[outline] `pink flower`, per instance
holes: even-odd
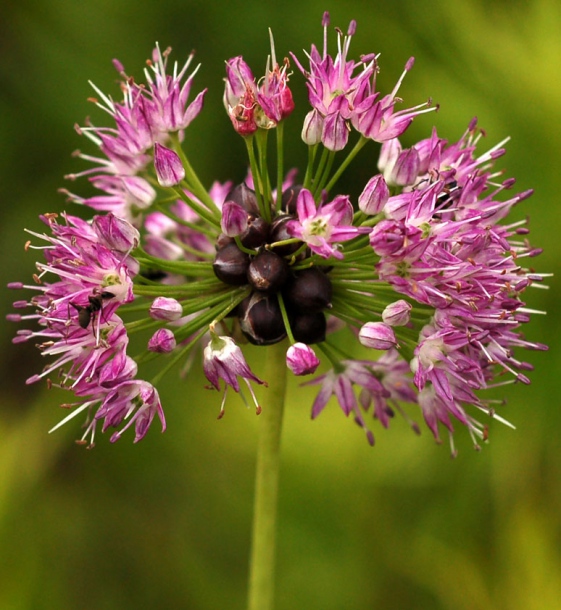
[[[363,98],[355,107],[351,117],[351,121],[354,128],[365,137],[370,138],[378,142],[385,142],[398,137],[405,132],[416,116],[435,110],[439,107],[432,106],[430,101],[405,110],[395,111],[395,104],[401,100],[397,96],[398,91],[405,76],[411,69],[415,60],[412,56],[407,62],[403,72],[393,90],[389,95],[379,98],[379,93],[373,93]]]
[[[164,421],[156,390],[144,381],[134,380],[137,370],[136,363],[127,355],[128,335],[122,320],[116,313],[119,307],[133,300],[132,277],[136,271],[136,261],[124,251],[134,245],[137,239],[137,231],[125,221],[111,216],[95,217],[91,224],[72,216],[64,216],[65,224],[59,224],[53,214],[43,217],[53,235],[31,233],[48,243],[42,249],[47,262],[37,264],[41,277],[37,276],[36,294],[29,303],[19,302],[18,307],[33,306],[36,313],[18,317],[18,321],[35,319],[40,327],[37,331],[19,330],[15,342],[39,339],[42,355],[54,359],[40,373],[28,378],[27,384],[46,378],[48,383],[70,391],[85,400],[76,404],[65,404],[74,410],[61,424],[85,410],[89,411],[101,402],[101,407],[87,426],[84,436],[91,434],[90,447],[93,443],[96,419],[105,418],[104,428],[118,425],[136,409],[136,413],[127,426],[135,422],[137,442],[143,437],[156,411]],[[111,437],[116,441],[122,431]],[[50,276],[56,279],[50,282],[45,280]]]
[[[88,178],[94,187],[105,193],[101,195],[94,195],[88,198],[84,198],[74,194],[65,189],[59,191],[68,196],[68,200],[79,204],[88,206],[100,212],[108,212],[131,222],[135,222],[141,211],[149,207],[154,201],[156,197],[156,192],[146,180],[138,176],[128,176],[100,175]]]
[[[324,28],[324,42],[322,55],[313,44],[309,55],[310,69],[306,70],[292,53],[293,58],[307,80],[309,100],[313,110],[306,116],[303,138],[306,143],[315,144],[319,135],[322,143],[328,149],[334,151],[341,150],[347,145],[350,121],[355,107],[370,95],[370,80],[375,72],[376,64],[375,55],[367,55],[357,62],[347,59],[351,40],[356,30],[356,22],[351,20],[346,37],[338,29],[338,52],[334,59],[327,52],[327,28],[329,24],[329,15],[326,11],[323,17],[322,24]]]
[[[286,60],[282,68],[277,64],[274,50],[272,46],[272,69],[267,65],[266,73],[259,88],[256,83],[252,72],[250,68],[240,55],[225,62],[227,75],[224,96],[224,104],[235,129],[240,135],[247,136],[255,132],[257,128],[266,129],[274,128],[280,121],[288,116],[294,108],[292,94],[287,84],[288,80],[288,61]]]
[[[388,394],[370,368],[370,361],[341,360],[337,367],[307,383],[304,385],[321,385],[320,390],[312,406],[312,418],[316,418],[324,409],[331,396],[335,396],[343,412],[348,416],[352,413],[357,424],[365,431],[369,444],[374,445],[374,437],[372,433],[367,427],[358,402],[353,390],[353,385],[357,385],[363,389],[375,394]]]
[[[248,136],[253,134],[259,126],[267,126],[269,122],[258,125],[255,111],[257,104],[257,90],[254,78],[251,70],[242,57],[238,56],[227,61],[224,97],[224,105],[235,129],[241,136]]]
[[[149,86],[144,90],[146,97],[145,107],[147,119],[156,138],[160,139],[159,134],[167,135],[172,132],[182,131],[187,128],[194,118],[199,114],[202,109],[206,89],[197,94],[194,100],[188,105],[188,100],[194,78],[199,66],[182,82],[194,57],[193,52],[180,70],[176,61],[173,66],[173,75],[167,74],[167,61],[171,50],[170,46],[162,53],[157,45],[152,54],[152,60],[144,71]]]
[[[238,377],[244,379],[252,397],[258,414],[261,410],[249,380],[262,384],[266,383],[253,374],[246,361],[241,350],[229,336],[218,336],[211,327],[210,334],[211,338],[204,350],[204,356],[203,367],[205,375],[216,389],[220,389],[220,378],[224,381],[226,386],[220,412],[219,418],[223,417],[227,386],[231,386],[236,392],[240,392]]]
[[[158,415],[162,426],[162,433],[166,428],[166,423],[158,392],[155,387],[146,381],[136,380],[130,380],[119,385],[107,394],[100,408],[96,413],[95,420],[104,419],[102,430],[104,432],[110,427],[118,428],[126,419],[130,420],[122,428],[111,436],[111,442],[118,440],[127,429],[134,425],[135,431],[134,443],[143,439],[155,416]]]
[[[325,258],[332,256],[339,259],[343,259],[343,254],[331,244],[347,241],[361,234],[370,233],[370,227],[352,227],[353,209],[348,196],[338,196],[331,202],[317,208],[311,192],[303,188],[298,195],[297,204],[298,220],[288,221],[287,228],[289,234],[307,243],[311,250]]]

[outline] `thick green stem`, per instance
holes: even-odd
[[[273,610],[275,559],[275,547],[277,504],[280,458],[280,444],[283,412],[285,400],[287,369],[285,361],[286,343],[281,342],[267,348],[267,365],[266,376],[269,386],[264,395],[263,410],[260,416],[254,507],[252,542],[250,562],[248,602],[248,610]]]

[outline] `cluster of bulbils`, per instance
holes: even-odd
[[[117,440],[129,426],[135,428],[135,442],[143,438],[156,415],[166,427],[156,383],[174,364],[190,362],[194,347],[203,345],[204,374],[215,389],[224,388],[221,416],[228,386],[241,393],[240,381],[245,382],[259,414],[260,408],[251,385],[265,383],[252,372],[240,348],[244,338],[261,347],[287,340],[286,365],[296,375],[312,375],[321,363],[312,345],[333,367],[307,383],[321,386],[311,410],[315,418],[332,398],[362,427],[370,444],[375,440],[364,418],[369,411],[385,428],[404,403],[416,404],[437,441],[443,426],[452,437],[454,419],[467,427],[475,445],[487,436],[487,427],[468,413],[468,406],[496,417],[492,401],[482,399],[476,392],[494,385],[500,373],[527,384],[530,365],[517,359],[514,348],[546,349],[523,338],[518,328],[530,319],[520,295],[543,276],[520,266],[523,259],[540,253],[528,243],[526,222],[500,224],[512,207],[532,194],[528,191],[500,199],[515,183],[492,170],[493,162],[504,153],[502,143],[477,157],[475,149],[482,135],[473,119],[463,136],[452,144],[434,133],[406,149],[398,140],[416,116],[436,109],[429,102],[397,111],[397,93],[414,60],[410,59],[394,89],[385,96],[376,90],[377,54],[363,55],[358,62],[347,58],[356,23],[351,22],[346,36],[338,29],[338,51],[333,57],[327,50],[328,13],[324,14],[324,50],[311,46],[308,69],[291,53],[291,57],[306,80],[311,108],[303,120],[302,139],[309,148],[309,164],[304,173],[284,172],[283,123],[294,111],[288,58],[278,64],[273,44],[264,77],[257,80],[241,56],[226,62],[225,108],[235,130],[242,136],[248,149],[249,173],[242,184],[217,183],[205,190],[181,147],[188,125],[201,111],[206,90],[189,100],[196,69],[188,73],[192,58],[168,72],[169,51],[156,48],[145,70],[146,84],[138,84],[116,60],[124,100],[118,103],[94,87],[100,99],[93,101],[115,121],[111,128],[89,124],[76,130],[97,145],[100,155],[76,154],[94,166],[69,178],[87,177],[100,194],[84,198],[65,190],[69,200],[97,211],[90,222],[67,214],[41,216],[49,233],[29,232],[44,243],[33,285],[14,282],[9,287],[36,291],[32,299],[15,301],[16,309],[34,308],[32,315],[10,314],[11,321],[35,320],[38,330],[19,330],[14,342],[37,341],[42,354],[55,360],[30,379],[71,391],[77,400],[63,405],[72,412],[63,422],[83,411],[87,416],[82,442],[93,444],[98,423]],[[330,195],[338,179],[364,145],[381,143],[377,172],[356,195]],[[343,349],[336,332],[352,332],[365,347],[377,350],[369,359],[357,359]],[[137,378],[139,364],[162,353],[168,358],[152,383]],[[130,356],[129,335],[140,330],[151,332],[145,352]],[[269,133],[277,136],[276,182],[273,186],[267,158]],[[354,135],[358,140],[337,166],[335,154],[346,149]],[[123,318],[134,309],[134,320]]]
[[[281,306],[284,306],[292,335],[296,341],[308,345],[324,341],[326,334],[326,319],[324,311],[331,307],[332,287],[328,274],[329,268],[316,266],[295,271],[290,264],[297,260],[297,252],[302,250],[301,243],[294,239],[289,231],[289,223],[295,220],[296,200],[301,187],[292,187],[283,193],[282,212],[275,216],[270,223],[260,216],[254,191],[242,183],[227,195],[227,202],[241,207],[241,222],[246,225],[239,237],[240,248],[233,237],[223,234],[218,238],[216,255],[213,266],[216,276],[226,284],[236,286],[251,286],[251,292],[239,305],[236,312],[241,329],[250,342],[259,345],[270,345],[282,340],[288,335]],[[301,260],[306,256],[305,252],[300,253]]]

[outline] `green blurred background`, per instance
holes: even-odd
[[[85,99],[92,94],[87,79],[117,95],[111,58],[118,57],[130,73],[138,75],[156,40],[181,60],[194,48],[202,65],[195,90],[209,86],[206,107],[190,129],[187,148],[206,185],[216,178],[241,180],[246,170],[242,144],[232,131],[221,104],[224,59],[241,53],[259,74],[268,49],[267,27],[273,27],[279,57],[321,42],[322,10],[330,9],[333,23],[345,29],[351,17],[359,21],[352,54],[381,51],[381,87],[389,91],[410,54],[418,59],[401,92],[409,106],[432,96],[441,106],[440,113],[418,118],[404,143],[427,136],[434,123],[443,137],[458,138],[474,114],[487,132],[487,147],[510,135],[509,153],[498,165],[517,178],[519,191],[533,187],[537,193],[514,212],[517,218],[531,215],[532,243],[546,250],[535,263],[540,271],[554,272],[550,290],[531,290],[530,306],[550,313],[536,318],[526,332],[530,339],[550,343],[550,352],[524,354],[536,367],[530,387],[506,387],[508,405],[500,412],[517,426],[516,432],[491,422],[491,443],[475,454],[465,429],[457,431],[458,459],[451,461],[447,445],[437,446],[426,429],[418,438],[399,420],[387,432],[375,427],[377,445],[370,449],[359,430],[332,403],[317,421],[309,422],[312,391],[291,384],[283,444],[277,586],[277,609],[464,609],[537,610],[561,608],[561,484],[558,310],[561,257],[559,196],[561,147],[561,9],[557,0],[382,1],[348,0],[324,3],[287,0],[277,5],[251,0],[244,2],[93,0],[13,0],[4,5],[0,29],[0,139],[3,151],[0,175],[2,283],[30,278],[34,256],[23,252],[24,226],[39,230],[38,213],[63,210],[63,175],[84,166],[69,153],[85,143],[71,128],[88,114],[103,119]],[[74,445],[81,422],[73,422],[50,436],[46,433],[61,417],[58,394],[38,385],[25,387],[24,379],[42,366],[37,350],[31,345],[10,346],[16,326],[2,324],[0,440],[0,610],[119,610],[142,608],[206,610],[244,608],[251,515],[257,418],[230,397],[225,418],[217,423],[218,396],[205,391],[199,370],[186,383],[171,375],[161,389],[169,430],[162,436],[156,427],[135,447],[129,435],[113,446],[101,435],[93,452]],[[366,153],[345,182],[350,191],[374,171],[375,157]],[[297,138],[299,120],[293,120],[294,164],[301,164],[306,155]],[[9,312],[16,293],[0,291],[3,313]],[[259,374],[259,350],[249,356]],[[299,74],[293,75],[293,89],[304,87]],[[72,190],[84,193],[85,181]]]

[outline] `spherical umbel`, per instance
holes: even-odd
[[[262,250],[250,263],[247,274],[247,278],[250,284],[257,290],[264,292],[270,292],[279,290],[285,283],[288,277],[288,263],[280,256],[272,251],[266,250]]]
[[[332,287],[331,282],[327,274],[317,267],[313,267],[298,272],[283,291],[283,295],[288,307],[295,311],[312,313],[320,311],[330,306],[332,297]]]
[[[235,243],[230,243],[219,250],[216,255],[213,265],[214,272],[217,277],[226,284],[238,286],[243,285],[247,283],[247,273],[250,262],[249,256],[240,250]]]
[[[279,304],[276,295],[268,295],[255,291],[239,305],[238,311],[240,326],[245,335],[251,343],[258,345],[268,345],[276,343],[282,340],[286,336],[286,332]]]

